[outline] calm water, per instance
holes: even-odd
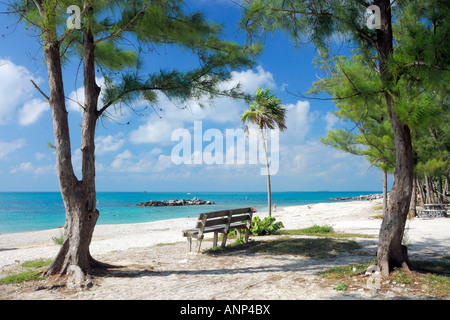
[[[98,203],[97,207],[101,213],[97,224],[136,223],[195,216],[199,213],[224,209],[255,206],[258,211],[267,211],[267,192],[217,192],[167,193],[99,192],[97,196]],[[10,233],[43,230],[63,226],[65,221],[65,213],[63,203],[59,192],[7,192],[0,194],[0,233]],[[330,198],[343,197],[350,197],[381,192],[367,191],[360,191],[356,192],[272,192],[272,203],[278,207],[324,202],[328,202]],[[191,199],[195,197],[217,203],[209,206],[152,207],[136,207],[137,203],[154,200]]]

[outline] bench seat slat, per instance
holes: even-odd
[[[244,214],[246,215],[242,215],[232,216],[231,221],[231,223],[239,221],[244,221],[251,220],[251,216],[248,214]]]
[[[232,216],[240,213],[252,213],[252,209],[250,208],[238,208],[240,209],[235,209],[218,211],[203,213],[200,214],[200,216],[205,215],[207,218],[208,219],[219,217],[228,216],[228,215],[231,211]]]
[[[224,218],[217,218],[206,220],[205,225],[205,227],[209,227],[210,226],[226,224],[228,222],[228,218],[226,217]],[[250,215],[248,214],[238,214],[240,215],[235,215],[231,217],[231,223],[241,221],[245,221],[251,219]]]
[[[247,227],[247,223],[232,223],[234,224],[230,224],[230,229],[239,228],[243,228]]]

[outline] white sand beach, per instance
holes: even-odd
[[[157,300],[178,299],[266,299],[270,300],[285,299],[304,299],[308,300],[331,299],[366,299],[377,298],[384,299],[412,297],[417,298],[416,293],[399,292],[394,289],[382,295],[360,287],[345,291],[337,291],[325,280],[317,275],[319,271],[331,266],[368,262],[376,252],[377,240],[381,219],[373,218],[382,213],[374,207],[381,205],[381,200],[326,203],[279,208],[272,215],[284,224],[285,229],[296,229],[319,225],[328,225],[338,232],[374,235],[374,238],[353,238],[364,247],[353,254],[339,254],[331,259],[316,260],[298,255],[253,254],[249,256],[241,253],[231,255],[189,254],[181,230],[194,227],[195,218],[177,219],[137,224],[105,225],[96,226],[91,247],[92,256],[101,261],[123,266],[107,276],[95,278],[93,288],[81,290],[36,290],[28,285],[1,285],[0,299],[153,299]],[[60,235],[61,229],[43,231],[0,235],[0,277],[23,261],[41,258],[54,258],[59,249],[51,239]],[[415,218],[407,221],[406,238],[410,258],[432,258],[450,254],[450,218],[427,219]],[[202,250],[211,246],[212,241],[203,241]],[[255,241],[269,237],[254,237]],[[256,213],[264,218],[266,213]],[[238,287],[228,284],[239,283]]]

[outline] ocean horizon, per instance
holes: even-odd
[[[97,192],[97,207],[100,212],[100,217],[96,225],[138,223],[197,216],[199,213],[233,208],[248,207],[255,207],[257,211],[267,212],[267,192],[225,192]],[[62,227],[65,222],[65,211],[60,192],[0,192],[0,234],[37,231]],[[272,192],[272,205],[276,204],[277,208],[326,202],[332,202],[331,198],[356,197],[361,195],[380,194],[382,191],[290,191],[288,192]],[[140,203],[155,200],[192,199],[195,198],[215,202],[211,205],[189,206],[145,207],[136,206]]]

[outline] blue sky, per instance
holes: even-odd
[[[202,121],[203,130],[216,129],[223,133],[227,129],[243,129],[239,116],[248,107],[242,102],[224,99],[218,99],[204,110],[194,101],[186,102],[188,108],[182,110],[162,96],[159,106],[162,110],[156,114],[150,107],[138,115],[125,108],[111,111],[113,120],[106,119],[99,123],[96,136],[97,191],[266,191],[266,177],[258,173],[264,164],[174,164],[171,160],[171,151],[178,142],[171,140],[171,133],[180,128],[193,132],[194,121]],[[272,178],[272,191],[373,191],[382,189],[381,171],[374,167],[368,170],[370,165],[365,159],[340,152],[319,142],[329,129],[345,126],[330,113],[335,109],[331,101],[309,100],[292,95],[288,92],[306,92],[317,78],[318,70],[314,69],[312,61],[316,53],[312,46],[296,48],[284,34],[267,35],[264,50],[252,69],[237,70],[233,72],[233,83],[240,83],[245,92],[254,93],[257,87],[270,87],[275,91],[288,111],[287,130],[279,137],[279,170]],[[47,147],[48,142],[54,142],[50,107],[31,83],[32,78],[46,93],[47,87],[46,69],[39,43],[22,24],[15,26],[15,17],[0,16],[0,50],[0,191],[59,191],[56,173],[54,150]],[[64,79],[72,138],[73,160],[76,173],[80,173],[80,135],[81,111],[73,101],[83,102],[81,74],[76,78],[77,60],[64,68]],[[226,26],[224,34],[231,40],[242,41],[244,35],[236,32],[240,13],[239,7],[227,0],[208,1],[204,0],[189,0],[189,8],[202,10],[208,18]],[[160,48],[144,62],[151,71],[169,67],[189,68],[191,60],[180,48]],[[145,106],[137,100],[135,107],[139,108]],[[99,73],[97,83],[102,84],[103,79]],[[204,149],[210,142],[203,142]],[[2,3],[0,11],[5,11]]]

